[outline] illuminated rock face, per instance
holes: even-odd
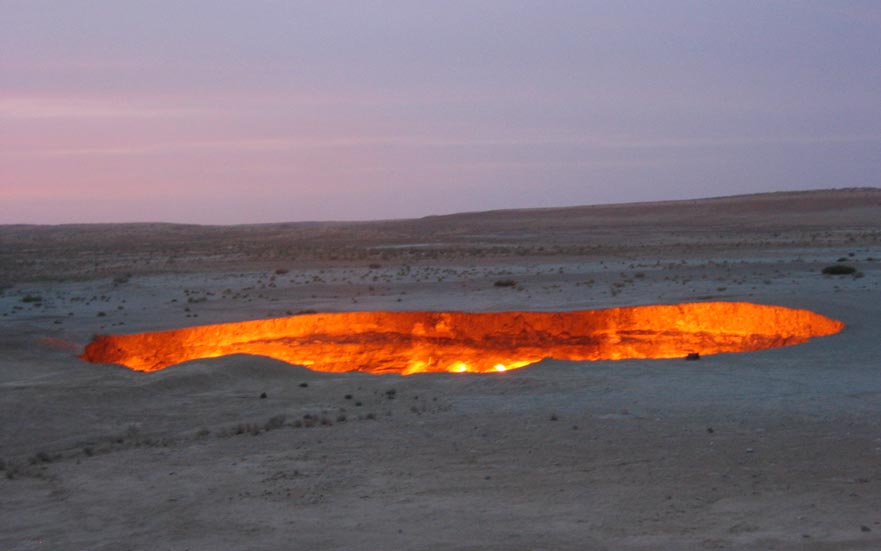
[[[312,314],[266,320],[200,326],[167,331],[126,335],[97,336],[80,357],[91,362],[120,364],[137,371],[155,371],[189,360],[237,354],[263,355],[319,371],[336,372],[354,371],[408,374],[427,372],[497,372],[523,367],[548,358],[567,360],[612,360],[634,358],[677,358],[694,352],[702,355],[759,350],[801,344],[814,337],[838,333],[845,324],[805,310],[737,302],[708,302],[549,313],[528,312],[467,313],[463,312],[363,312]]]

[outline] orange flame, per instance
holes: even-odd
[[[709,302],[564,312],[508,312],[486,313],[444,312],[371,312],[327,313],[192,327],[167,331],[126,335],[97,336],[86,348],[81,358],[96,363],[117,363],[137,371],[155,371],[189,360],[237,354],[262,355],[325,372],[362,371],[372,373],[470,372],[475,373],[502,372],[530,365],[546,358],[569,360],[593,360],[683,357],[690,353],[709,354],[751,351],[801,344],[814,337],[836,334],[845,324],[806,310],[739,302]]]

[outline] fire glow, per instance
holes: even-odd
[[[157,371],[182,362],[238,354],[265,356],[318,371],[414,374],[427,372],[494,373],[525,367],[547,358],[582,361],[684,357],[694,353],[702,355],[753,351],[801,344],[812,338],[841,332],[845,324],[806,310],[739,302],[707,302],[563,312],[369,312],[323,313],[262,320],[199,326],[166,331],[124,335],[97,336],[86,348],[81,358],[96,363],[114,363],[139,371]]]

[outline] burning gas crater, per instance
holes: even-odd
[[[643,358],[678,358],[691,353],[708,354],[753,351],[803,343],[814,337],[836,334],[845,324],[809,311],[739,302],[708,302],[563,312],[508,312],[486,313],[444,312],[372,312],[328,313],[192,327],[166,331],[125,335],[97,336],[80,357],[91,362],[120,364],[137,371],[157,371],[185,361],[236,354],[250,354],[270,357],[318,371],[411,374],[429,372],[499,372],[523,367],[550,358],[565,360],[609,360]]]

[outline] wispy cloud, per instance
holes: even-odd
[[[847,135],[835,134],[807,136],[765,136],[714,138],[674,138],[654,140],[593,138],[584,136],[535,138],[525,137],[490,138],[482,139],[473,138],[408,136],[369,136],[323,139],[295,138],[239,139],[192,141],[173,141],[142,145],[74,147],[36,147],[22,148],[8,147],[0,151],[0,157],[110,157],[159,155],[186,152],[227,152],[250,153],[288,152],[311,149],[406,148],[445,149],[474,148],[499,149],[522,148],[577,148],[589,150],[697,149],[780,145],[807,146],[813,145],[881,142],[881,134],[861,134]]]
[[[185,108],[162,105],[154,105],[115,99],[84,99],[65,97],[35,97],[22,96],[18,97],[0,97],[0,119],[142,119],[147,118],[192,116],[200,111],[190,106]]]

